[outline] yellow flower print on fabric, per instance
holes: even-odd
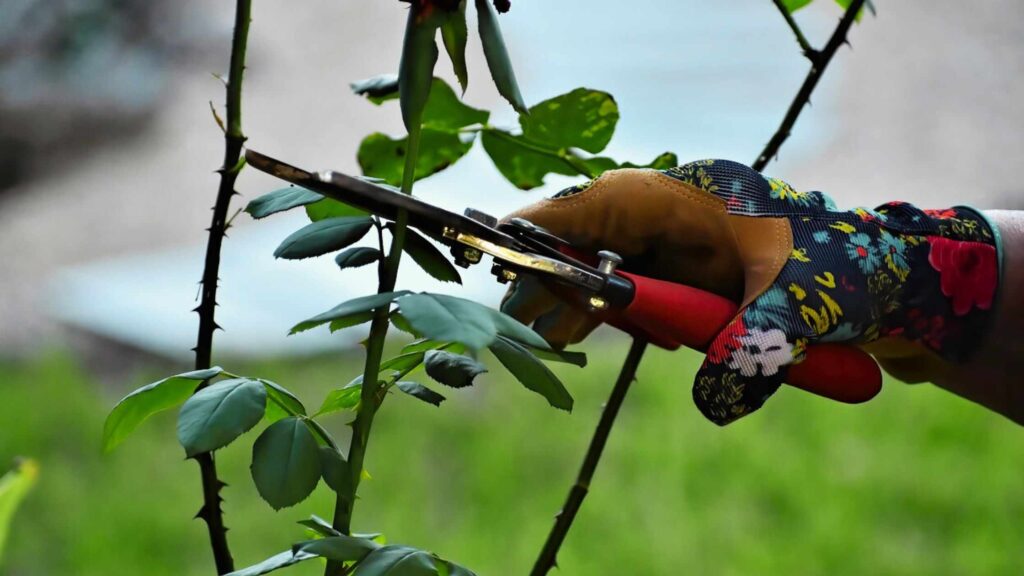
[[[895,273],[900,282],[905,282],[910,272],[910,266],[907,254],[907,244],[902,235],[888,233],[884,230],[882,230],[878,240],[878,246],[888,269]]]
[[[727,372],[718,377],[707,375],[699,377],[695,383],[694,394],[709,407],[714,417],[723,419],[741,416],[748,412],[749,408],[741,402],[745,385],[739,381],[738,375],[734,372]],[[724,410],[726,405],[731,407],[729,411]]]
[[[841,306],[829,293],[819,287],[813,290],[821,303],[815,307],[803,302],[800,307],[800,314],[806,325],[817,335],[822,335],[828,332],[836,325],[844,314]],[[816,283],[828,289],[835,289],[836,285],[835,275],[830,272],[825,272],[821,275],[814,277]],[[790,287],[790,291],[794,293],[799,301],[804,301],[807,293],[793,283]]]
[[[785,201],[802,206],[807,206],[811,204],[812,199],[808,193],[795,190],[787,183],[782,180],[774,178],[767,178],[771,189],[770,194],[771,198]]]
[[[808,263],[812,261],[807,254],[807,248],[794,248],[791,253],[790,259],[801,262]]]
[[[838,221],[833,224],[829,226],[832,228],[838,230],[847,234],[851,234],[856,231],[856,228],[848,223],[840,221]]]
[[[683,166],[671,168],[667,171],[669,175],[695,186],[712,194],[717,193],[719,189],[712,176],[705,168],[715,165],[715,160],[702,160],[689,163]]]
[[[801,362],[805,359],[805,355],[808,339],[802,337],[795,340],[791,353],[794,360],[793,364],[797,364]]]

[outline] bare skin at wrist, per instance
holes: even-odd
[[[1003,246],[1003,263],[1002,280],[996,300],[991,329],[984,337],[979,349],[968,362],[961,364],[948,363],[918,347],[912,354],[906,346],[889,344],[865,347],[873,353],[887,372],[900,379],[910,383],[931,382],[944,389],[996,412],[1024,426],[1024,332],[1021,328],[1024,323],[1024,222],[1024,212],[999,210],[984,212],[999,229]]]

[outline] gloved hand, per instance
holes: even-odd
[[[759,408],[785,379],[788,366],[802,362],[808,347],[820,343],[866,345],[886,365],[890,363],[905,377],[937,357],[956,363],[969,355],[987,325],[999,278],[998,231],[973,209],[924,210],[896,201],[872,210],[839,211],[823,193],[797,191],[781,180],[766,177],[741,164],[724,160],[703,160],[662,172],[648,169],[615,170],[513,213],[560,236],[581,251],[613,250],[624,258],[623,270],[711,291],[741,304],[737,315],[706,347],[707,356],[694,381],[693,398],[704,416],[723,425]],[[556,347],[580,341],[601,322],[586,310],[568,305],[536,280],[526,279],[511,286],[501,309],[534,328]],[[864,354],[851,345],[850,354]]]

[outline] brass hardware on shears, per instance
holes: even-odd
[[[516,281],[523,274],[540,276],[582,291],[590,307],[599,310],[627,305],[633,299],[633,285],[615,274],[615,267],[622,259],[612,253],[602,252],[601,263],[596,268],[567,254],[565,241],[526,220],[518,219],[502,222],[478,210],[470,208],[460,215],[429,204],[389,186],[334,171],[309,172],[249,149],[245,154],[247,163],[257,169],[387,220],[394,221],[402,210],[406,213],[408,225],[449,246],[456,264],[465,267],[479,263],[485,253],[493,258],[492,272],[500,282]]]

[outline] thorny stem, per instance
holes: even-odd
[[[532,576],[545,576],[551,568],[555,566],[557,553],[588,491],[594,474],[616,418],[631,384],[635,379],[635,373],[648,343],[643,338],[635,338],[631,346],[610,396],[605,406],[587,451],[576,481],[570,490],[563,508],[556,517],[556,522],[541,551],[530,574]]]
[[[857,14],[866,0],[853,0],[842,17],[834,32],[823,49],[812,60],[811,69],[790,106],[780,125],[763,150],[752,165],[753,170],[761,171],[777,153],[779,149],[789,136],[793,127],[803,108],[808,102],[819,80],[838,49],[846,40],[846,36]]]
[[[818,56],[818,51],[811,46],[793,17],[789,9],[787,9],[781,0],[772,0],[793,32],[798,43],[803,53],[812,63],[815,62]]]
[[[241,128],[241,99],[245,57],[251,14],[251,0],[237,0],[228,79],[226,85],[226,104],[227,124],[225,132],[225,152],[220,172],[220,182],[213,210],[212,222],[210,226],[201,286],[201,299],[196,311],[200,317],[195,354],[195,369],[205,369],[211,367],[213,333],[219,327],[215,321],[216,298],[221,249],[228,221],[229,206],[238,173],[241,168],[240,159],[245,137]],[[213,453],[203,453],[194,457],[200,466],[204,504],[197,515],[206,522],[217,573],[224,574],[234,570],[234,563],[227,540],[221,505],[220,490],[225,484],[219,480]]]
[[[590,484],[618,412],[623,402],[647,344],[643,339],[635,338],[597,426],[576,481],[572,486],[565,502],[531,572],[531,576],[545,576],[556,564],[557,554],[589,490]],[[755,163],[752,168],[760,171],[777,152],[786,139],[802,108],[808,101],[821,75],[839,47],[845,42],[846,34],[865,0],[854,0],[848,8],[823,51],[813,53],[811,70],[779,128]],[[798,42],[803,38],[793,22],[791,26],[798,35]]]
[[[385,305],[375,311],[366,345],[366,360],[360,399],[360,407],[352,424],[352,434],[348,455],[351,488],[348,494],[338,494],[334,514],[333,527],[344,534],[351,534],[351,520],[357,491],[362,476],[363,464],[374,417],[383,400],[378,379],[385,340],[389,325],[389,306]],[[408,217],[406,211],[399,211],[392,231],[392,241],[387,258],[379,263],[379,278],[378,293],[393,291],[405,242]],[[409,195],[412,191],[421,131],[418,125],[410,131],[403,174],[402,191]],[[324,576],[336,576],[344,573],[342,563],[328,562]]]

